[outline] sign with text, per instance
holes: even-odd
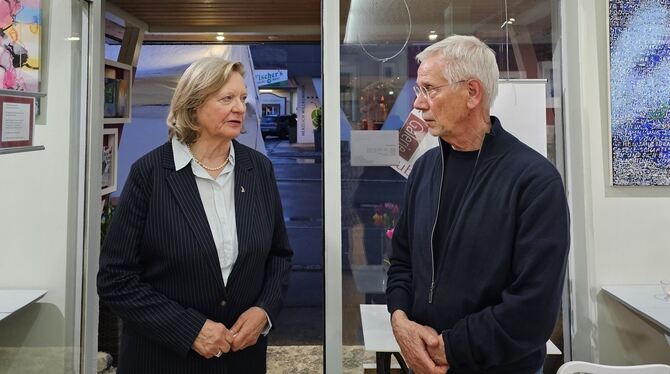
[[[375,131],[357,130],[352,130],[350,143],[351,149],[351,159],[350,161],[352,166],[392,166],[397,164],[399,159],[398,144],[398,131],[392,130],[379,130]]]
[[[4,148],[32,146],[33,138],[35,99],[31,97],[8,96],[0,95],[0,148]]]
[[[429,134],[428,126],[422,118],[418,110],[412,110],[403,125],[399,131],[398,142],[399,146],[400,162],[396,165],[392,166],[393,169],[406,178],[409,176],[414,163],[425,151],[438,145],[437,138]]]
[[[283,69],[268,70],[258,69],[254,71],[255,80],[258,87],[271,86],[277,86],[275,87],[286,86],[288,83],[288,75],[287,70]]]

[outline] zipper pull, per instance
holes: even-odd
[[[431,284],[429,291],[429,301],[428,299],[429,304],[432,304],[433,296],[434,284],[434,280]]]

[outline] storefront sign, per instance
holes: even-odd
[[[267,70],[257,69],[254,73],[257,86],[261,87],[268,86],[272,86],[279,87],[288,85],[288,75],[287,70]]]

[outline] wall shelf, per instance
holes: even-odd
[[[110,60],[105,60],[104,71],[104,110],[103,108],[104,118],[103,123],[125,123],[130,122],[131,118],[132,75],[132,67],[126,64]]]
[[[121,117],[123,118],[115,117],[104,117],[103,120],[103,124],[121,124],[128,123],[131,121],[131,117]]]
[[[36,151],[45,150],[45,146],[41,145],[38,146],[14,147],[0,149],[0,155],[6,154],[19,153],[25,152]]]
[[[46,97],[46,93],[40,92],[32,92],[20,91],[14,90],[0,89],[0,95],[18,96],[25,97],[36,97],[34,98]]]

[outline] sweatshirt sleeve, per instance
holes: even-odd
[[[409,316],[411,316],[412,297],[412,267],[411,254],[409,246],[408,210],[410,203],[409,198],[414,174],[411,174],[408,180],[406,188],[404,205],[397,224],[394,230],[392,241],[392,252],[388,274],[386,293],[387,299],[387,307],[390,314],[399,309],[403,311]]]
[[[452,328],[442,332],[448,361],[453,369],[483,371],[491,367],[515,362],[543,346],[553,330],[561,300],[569,243],[569,214],[563,184],[558,174],[554,173],[551,178],[540,178],[532,183],[521,193],[517,204],[515,237],[509,286],[502,293],[500,303],[485,308],[460,320]]]

